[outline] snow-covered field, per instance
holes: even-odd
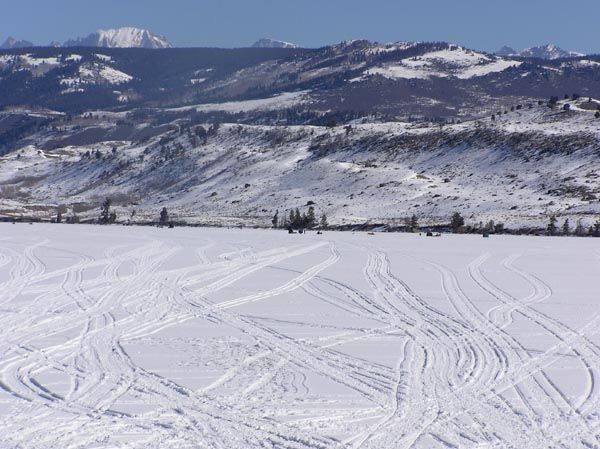
[[[588,448],[600,446],[600,306],[598,302],[600,239],[456,236],[433,238],[404,234],[337,233],[290,235],[282,231],[198,228],[166,229],[112,226],[1,224],[0,235],[0,447],[5,448],[308,448]]]

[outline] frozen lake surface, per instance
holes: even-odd
[[[429,238],[405,234],[336,233],[289,235],[283,231],[0,224],[0,448],[221,448],[225,449],[280,448],[600,448],[600,239],[456,236]]]

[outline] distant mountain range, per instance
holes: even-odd
[[[141,48],[156,49],[173,48],[172,44],[163,36],[152,32],[148,30],[132,27],[123,27],[115,29],[99,30],[84,37],[79,37],[75,39],[70,39],[63,43],[53,41],[47,45],[43,45],[40,47],[88,47],[111,48]],[[263,38],[253,43],[252,48],[298,48],[299,46],[293,43],[267,38]],[[15,49],[33,47],[39,46],[28,40],[20,40],[13,37],[8,37],[2,45],[0,45],[0,49]]]
[[[86,36],[68,40],[63,43],[53,41],[47,45],[36,45],[30,41],[9,37],[0,45],[0,49],[15,49],[33,47],[89,47],[112,48],[136,48],[159,49],[172,48],[173,46],[165,37],[145,29],[130,27],[123,27],[114,29],[99,30]],[[552,60],[564,58],[586,56],[582,53],[565,50],[553,44],[544,45],[531,47],[518,51],[508,46],[503,47],[494,53],[498,56],[507,57],[520,57]],[[276,48],[291,49],[300,48],[297,44],[269,38],[262,38],[252,44],[251,48]]]
[[[571,57],[577,57],[584,56],[584,54],[577,52],[567,51],[553,44],[546,44],[546,45],[530,47],[521,51],[517,51],[511,47],[505,46],[498,50],[495,54],[499,56],[508,57],[514,56],[552,60]]]
[[[84,37],[68,40],[62,44],[56,41],[51,42],[47,47],[90,47],[113,48],[144,48],[155,49],[172,48],[171,44],[165,37],[144,29],[132,27],[123,27],[115,29],[99,30]],[[18,40],[10,36],[0,47],[0,49],[13,49],[31,47],[37,46],[28,40]]]
[[[26,40],[18,40],[12,37],[8,37],[0,47],[0,49],[12,49],[21,48],[32,47],[35,45],[31,42]]]
[[[278,40],[264,38],[259,40],[252,45],[252,48],[297,48],[300,47],[296,44]]]

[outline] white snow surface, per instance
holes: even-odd
[[[166,229],[113,226],[0,224],[0,448],[179,448],[206,447],[235,449],[276,448],[482,448],[597,447],[600,422],[600,306],[597,300],[600,241],[595,239],[457,236],[430,238],[409,234],[336,233],[293,235],[280,231],[189,228]]]
[[[130,82],[133,78],[133,77],[123,72],[102,63],[84,63],[79,68],[79,77],[67,77],[60,80],[61,84],[73,87],[91,84],[112,84],[116,85]]]
[[[462,47],[455,46],[450,49],[435,51],[418,57],[405,59],[366,70],[364,75],[380,75],[392,79],[425,79],[433,77],[455,77],[463,79],[468,79],[506,70],[510,67],[519,66],[521,62],[485,54],[466,49]]]
[[[216,111],[222,111],[231,113],[235,113],[262,110],[279,110],[305,103],[308,99],[309,90],[295,92],[287,92],[273,96],[273,97],[250,100],[234,101],[219,103],[212,103],[168,109],[168,111],[180,111],[195,110],[199,112]],[[205,78],[200,81],[196,79],[197,83],[192,80],[193,84],[204,82]]]

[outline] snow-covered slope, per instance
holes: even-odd
[[[37,56],[31,53],[24,53],[22,54],[14,54],[0,55],[0,69],[9,69],[16,72],[30,72],[33,76],[38,77],[43,76],[51,70],[61,66],[61,61],[59,56],[43,57]]]
[[[277,40],[266,38],[262,38],[255,42],[252,46],[252,48],[298,48],[298,45],[293,43]]]
[[[510,67],[519,67],[520,62],[481,53],[456,46],[450,46],[448,49],[433,51],[417,56],[383,64],[379,67],[371,68],[364,72],[368,75],[380,75],[392,79],[427,79],[433,77],[446,77],[453,76],[459,78],[466,79],[503,71]]]
[[[95,216],[101,197],[113,197],[122,218],[132,206],[138,209],[138,217],[152,218],[158,206],[167,205],[182,219],[194,222],[268,224],[275,210],[285,211],[314,201],[336,224],[374,222],[393,224],[414,213],[428,223],[446,223],[452,211],[461,211],[471,224],[489,220],[501,221],[511,226],[543,225],[551,213],[592,222],[600,211],[600,154],[600,120],[593,115],[600,101],[569,100],[571,111],[562,111],[564,100],[553,111],[545,105],[527,107],[483,120],[445,126],[402,123],[356,124],[331,128],[304,126],[191,125],[179,120],[167,127],[153,127],[143,122],[132,127],[125,114],[110,115],[97,110],[92,118],[76,118],[60,125],[60,132],[43,131],[21,142],[23,148],[0,159],[0,183],[3,192],[0,213],[7,215],[33,214],[48,218],[59,204],[75,205]]]
[[[85,92],[86,88],[92,86],[105,86],[125,84],[133,80],[132,76],[113,67],[113,60],[108,56],[100,54],[95,54],[83,61],[84,56],[76,53],[61,53],[51,57],[40,57],[30,53],[11,55],[0,55],[0,69],[7,68],[20,72],[27,71],[36,77],[42,77],[52,70],[60,68],[72,70],[68,72],[62,72],[58,75],[56,80],[61,88],[61,95],[77,92]]]
[[[82,88],[87,85],[100,85],[104,84],[115,85],[124,84],[131,81],[133,77],[123,72],[113,68],[106,64],[98,62],[86,63],[80,66],[78,72],[77,76],[71,77],[65,77],[60,79],[60,84],[67,87],[65,93],[71,92]]]
[[[147,30],[133,27],[123,27],[117,29],[99,30],[85,37],[65,42],[64,46],[106,47],[107,48],[145,48],[154,49],[171,48],[171,45],[165,37],[151,32]]]

